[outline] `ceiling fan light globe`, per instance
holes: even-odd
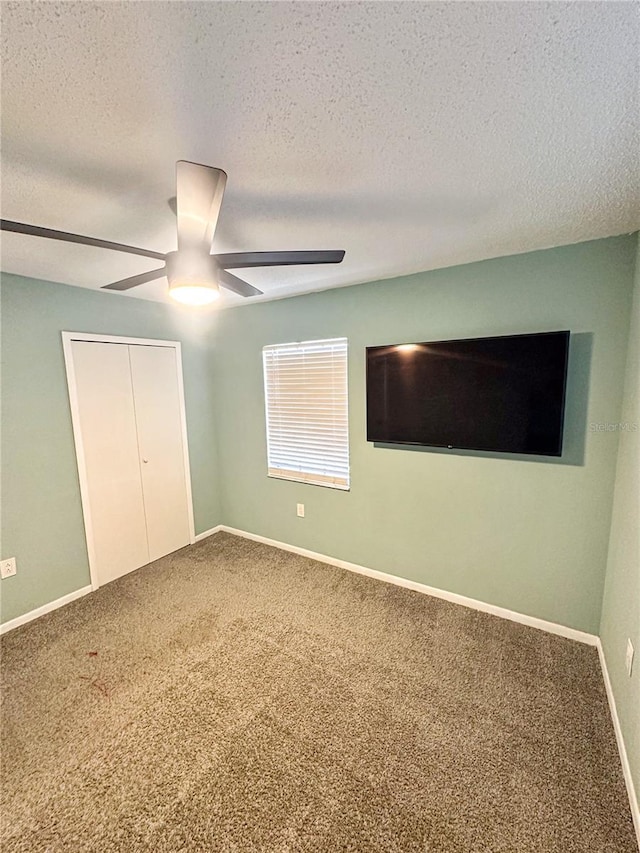
[[[195,285],[188,283],[183,285],[180,284],[169,287],[169,295],[176,301],[186,305],[199,306],[210,304],[218,299],[220,295],[217,286],[213,285]]]
[[[166,257],[166,273],[169,284],[169,293],[172,298],[184,304],[195,305],[207,305],[220,297],[218,282],[219,269],[214,258],[202,249],[189,249],[170,253]]]

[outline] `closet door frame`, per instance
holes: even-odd
[[[174,341],[124,337],[89,333],[62,331],[62,340],[78,473],[90,572],[91,588],[96,591],[99,586],[89,495],[88,479],[82,438],[78,394],[74,367],[72,343],[78,341],[171,348],[175,350],[184,464],[190,544],[195,543],[195,532],[187,434],[181,352],[181,342]]]

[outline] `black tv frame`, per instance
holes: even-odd
[[[568,367],[571,332],[565,329],[533,333],[521,333],[510,335],[502,335],[440,340],[436,341],[421,341],[369,346],[365,348],[366,369],[365,394],[367,441],[380,445],[399,446],[430,447],[440,449],[472,451],[480,453],[559,458],[562,456],[564,437],[564,432],[566,409]],[[491,449],[459,445],[427,443],[423,442],[391,440],[380,438],[374,438],[370,436],[368,409],[369,398],[369,351],[386,349],[399,346],[451,344],[490,340],[544,337],[551,335],[564,335],[566,339],[565,357],[563,369],[563,386],[559,435],[559,445],[557,451],[547,453],[500,449]]]

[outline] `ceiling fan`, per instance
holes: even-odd
[[[0,230],[8,231],[92,246],[162,260],[165,264],[160,268],[105,285],[102,289],[124,291],[165,276],[169,283],[169,294],[179,302],[195,305],[207,304],[218,298],[220,286],[244,297],[260,295],[261,291],[229,272],[229,269],[273,266],[341,263],[345,254],[344,250],[313,251],[242,252],[218,254],[211,254],[211,247],[221,207],[227,176],[223,170],[182,160],[176,163],[176,206],[178,247],[177,251],[162,253],[128,245],[3,219],[0,220]]]

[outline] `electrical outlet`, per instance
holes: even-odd
[[[304,504],[298,502],[297,507],[297,516],[303,518],[305,517],[305,509]]]
[[[16,575],[17,570],[15,558],[9,558],[1,561],[0,564],[0,576],[4,579]]]
[[[634,648],[630,638],[628,638],[627,643],[625,663],[627,673],[630,678],[632,672],[634,652]]]

